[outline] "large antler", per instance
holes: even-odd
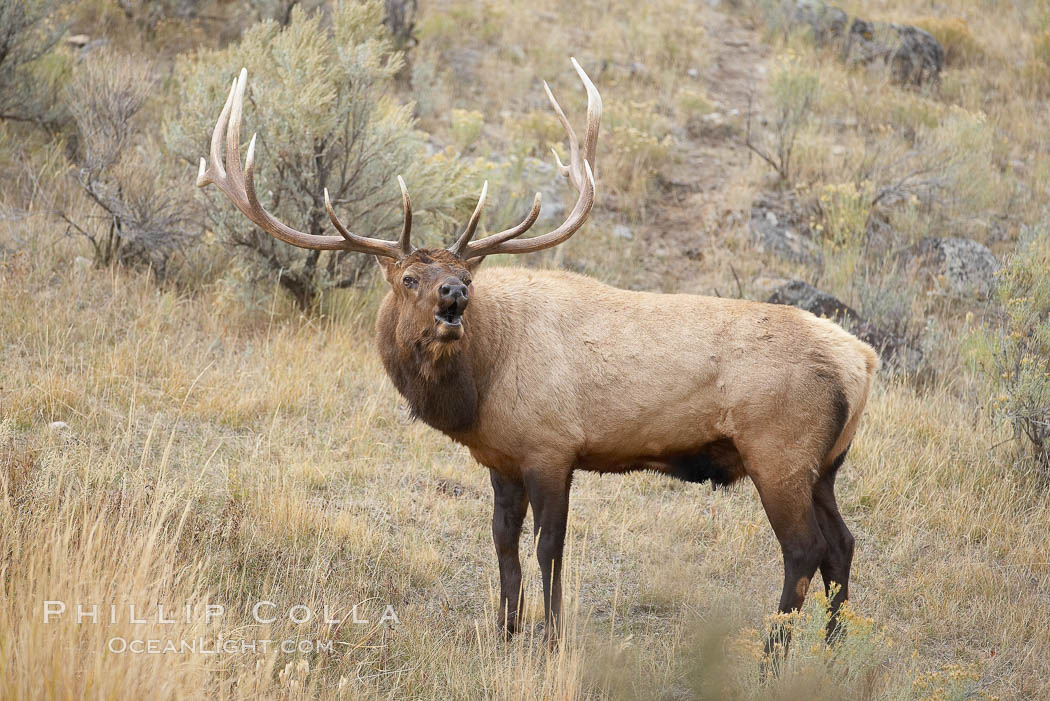
[[[335,214],[327,189],[323,193],[330,220],[341,236],[323,236],[304,233],[289,227],[272,216],[259,202],[254,185],[254,159],[255,135],[251,139],[243,172],[239,160],[239,139],[247,72],[243,67],[232,87],[212,134],[209,160],[202,158],[196,183],[200,188],[213,183],[254,223],[277,239],[299,247],[324,250],[348,250],[399,259],[411,253],[410,235],[412,222],[411,204],[403,178],[397,178],[403,197],[404,221],[401,234],[397,242],[359,236],[346,229]],[[517,226],[476,241],[471,241],[479,222],[487,191],[486,182],[474,212],[464,232],[449,250],[465,259],[501,253],[528,253],[555,246],[566,240],[581,227],[593,206],[595,195],[593,168],[602,107],[600,94],[574,57],[572,63],[586,89],[588,96],[587,130],[582,151],[574,130],[545,82],[544,86],[550,101],[569,137],[571,163],[564,165],[555,151],[557,166],[579,192],[577,203],[563,224],[549,233],[525,240],[513,241],[534,224],[540,212],[541,196],[537,193],[528,216]],[[226,141],[225,168],[221,151],[224,130]]]
[[[545,81],[544,88],[551,103],[569,138],[570,154],[570,165],[563,164],[555,150],[554,155],[561,174],[567,177],[579,193],[576,205],[562,224],[549,233],[523,240],[513,240],[529,229],[536,221],[540,212],[541,196],[538,192],[528,215],[519,225],[471,243],[484,204],[487,188],[486,182],[476,208],[464,232],[449,250],[464,259],[504,253],[513,254],[534,252],[558,245],[573,235],[585,222],[595,200],[595,186],[593,174],[595,154],[602,109],[601,97],[592,82],[576,60],[572,58],[572,64],[584,85],[588,95],[587,126],[582,152],[576,134]]]
[[[359,236],[347,230],[335,214],[326,188],[324,194],[327,211],[340,236],[322,236],[309,234],[290,228],[272,216],[259,202],[254,185],[254,159],[255,135],[251,139],[243,172],[239,160],[239,141],[244,92],[247,84],[247,72],[243,67],[238,78],[234,80],[229,96],[221,112],[212,135],[209,162],[202,157],[196,183],[200,188],[213,183],[229,198],[246,217],[275,238],[296,246],[313,249],[354,251],[398,259],[412,252],[409,240],[411,225],[411,204],[403,181],[399,175],[398,180],[403,195],[404,221],[402,232],[398,242],[389,241]],[[221,150],[224,130],[226,138],[226,162],[224,168]]]

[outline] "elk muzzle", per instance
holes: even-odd
[[[449,277],[441,285],[438,291],[439,295],[435,318],[438,328],[438,335],[441,340],[457,340],[463,336],[462,316],[469,302],[469,287],[456,277]]]

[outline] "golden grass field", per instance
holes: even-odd
[[[21,215],[0,222],[0,699],[384,698],[895,699],[1050,699],[1050,491],[1037,475],[1017,470],[1007,431],[990,420],[957,348],[976,306],[924,295],[911,304],[921,315],[939,314],[938,371],[923,381],[881,374],[838,484],[839,506],[857,541],[846,639],[834,649],[823,646],[821,597],[811,593],[779,675],[762,675],[762,641],[782,585],[781,553],[750,482],[719,491],[654,475],[576,476],[569,519],[566,637],[553,653],[542,645],[540,585],[527,518],[522,548],[528,607],[524,633],[506,643],[494,628],[498,577],[490,534],[491,492],[487,471],[444,436],[413,420],[383,372],[371,333],[383,286],[331,294],[316,314],[302,314],[274,284],[261,283],[249,294],[231,290],[229,275],[202,275],[199,285],[158,283],[149,271],[93,267],[83,242],[63,236],[40,192]],[[579,12],[549,0],[526,9],[511,2],[421,2],[419,55],[435,60],[462,38],[494,70],[509,60],[493,47],[521,45],[526,52],[507,79],[487,74],[472,94],[446,83],[421,125],[451,141],[456,136],[442,109],[475,109],[498,128],[479,137],[478,156],[488,158],[517,133],[514,119],[498,116],[507,94],[542,76],[565,76],[567,45],[580,43],[579,56],[642,61],[649,77],[634,81],[612,69],[599,85],[611,116],[599,152],[611,199],[565,250],[528,264],[573,266],[614,283],[647,289],[761,296],[765,279],[798,272],[755,251],[732,212],[746,206],[769,176],[738,140],[748,90],[765,99],[765,77],[782,61],[819,73],[825,91],[800,144],[799,182],[813,192],[846,180],[854,149],[902,150],[906,125],[959,139],[952,110],[976,111],[994,133],[977,138],[976,157],[953,187],[951,224],[978,233],[1011,193],[1011,216],[992,250],[1006,253],[1018,227],[1047,206],[1046,101],[1031,48],[1043,29],[1030,10],[965,0],[913,8],[897,1],[862,4],[878,18],[966,17],[980,47],[956,47],[971,59],[948,67],[937,95],[904,90],[790,39],[763,33],[758,10],[687,3],[585,2]],[[688,120],[701,95],[731,109],[729,137],[677,144],[678,155],[638,149],[632,162],[615,149],[633,138],[624,105],[643,98],[672,108],[638,107],[667,126],[645,125],[659,142]],[[199,654],[112,653],[115,639],[297,641],[312,649]],[[856,263],[831,248],[825,282],[844,295]],[[676,176],[694,169],[706,188],[682,197],[649,175]],[[913,237],[932,227],[933,216],[918,208],[895,221]],[[685,96],[672,71],[696,65],[706,79]],[[250,610],[256,601],[273,601],[276,622],[257,624]],[[363,623],[319,621],[325,606],[342,618],[355,604]],[[99,622],[76,622],[75,604],[99,605]],[[761,67],[750,87],[731,62],[746,59]],[[67,601],[70,610],[45,623],[44,601]],[[629,242],[608,232],[628,219],[635,235]],[[302,624],[288,618],[298,604],[315,614]],[[158,623],[158,606],[179,611],[171,623]],[[698,258],[679,253],[693,239],[705,252]],[[209,243],[201,256],[227,257],[218,243]],[[208,604],[223,604],[224,615],[205,621]],[[126,606],[145,613],[148,623],[131,623]],[[889,125],[860,134],[857,120]],[[644,212],[628,211],[630,198],[644,198]],[[578,117],[582,96],[562,101]],[[379,622],[389,604],[399,620]]]

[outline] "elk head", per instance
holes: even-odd
[[[584,223],[595,201],[594,160],[602,108],[600,94],[574,57],[572,63],[588,94],[587,127],[582,149],[576,134],[545,81],[544,89],[569,138],[570,162],[564,165],[554,151],[557,167],[579,193],[576,204],[562,224],[546,234],[526,239],[516,238],[531,228],[540,214],[541,196],[538,192],[528,215],[518,225],[475,241],[474,237],[485,202],[488,187],[485,183],[475,209],[460,237],[447,249],[414,249],[411,243],[412,206],[404,180],[397,176],[403,199],[404,222],[397,241],[366,237],[350,232],[338,218],[326,188],[324,198],[328,214],[339,235],[317,236],[294,230],[273,217],[259,202],[253,180],[255,136],[251,139],[243,172],[239,160],[240,127],[247,74],[244,68],[235,80],[213,132],[208,162],[202,157],[196,183],[200,188],[214,183],[247,218],[276,239],[308,249],[353,251],[375,255],[382,266],[398,311],[398,325],[412,326],[415,337],[447,344],[464,337],[463,319],[473,293],[471,274],[487,255],[529,253],[556,246],[571,237]],[[222,155],[222,139],[225,131],[225,167]]]
[[[450,251],[441,249],[435,250],[420,249],[403,258],[383,264],[385,275],[391,286],[398,310],[399,325],[406,331],[405,336],[422,341],[451,342],[458,340],[464,335],[463,317],[473,293],[472,273],[481,259],[464,261]]]

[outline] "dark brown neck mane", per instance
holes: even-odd
[[[480,399],[470,335],[456,342],[451,350],[436,351],[434,340],[422,337],[406,342],[398,337],[397,309],[384,303],[377,325],[377,340],[381,358],[387,373],[398,391],[407,401],[414,417],[456,439],[469,431],[475,425]],[[468,310],[468,315],[477,310]]]

